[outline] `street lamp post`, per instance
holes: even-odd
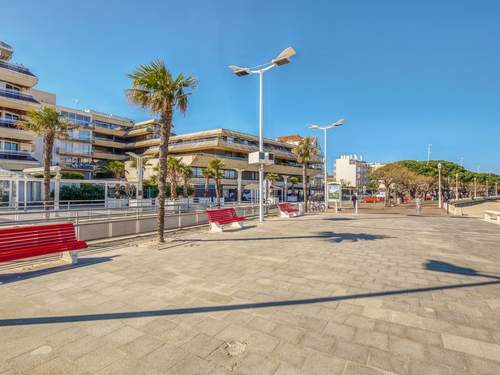
[[[136,172],[138,180],[137,195],[137,199],[139,200],[139,204],[141,204],[143,197],[143,170],[144,160],[146,157],[142,155],[138,155],[132,152],[127,152],[126,154],[135,160],[136,160]]]
[[[474,199],[478,198],[477,197],[477,179],[478,178],[474,177]]]
[[[439,208],[442,208],[442,193],[441,176],[441,170],[442,166],[441,163],[438,163],[438,176],[439,180],[438,182],[439,190],[438,195],[439,193],[438,200],[438,204]]]
[[[458,200],[459,198],[459,175],[460,174],[456,173],[456,184],[455,199]]]
[[[325,210],[329,209],[328,208],[328,195],[327,172],[327,130],[336,127],[343,125],[345,122],[343,118],[338,120],[334,123],[327,126],[310,125],[309,128],[314,129],[322,130],[324,137],[324,192]]]
[[[292,47],[289,47],[284,50],[274,59],[267,63],[252,68],[235,66],[230,64],[229,68],[238,76],[245,76],[251,74],[259,74],[259,152],[264,153],[263,136],[263,77],[264,73],[275,67],[276,67],[290,63],[290,58],[297,53],[295,51]],[[264,195],[263,191],[264,169],[264,165],[260,162],[259,169],[259,222],[264,222]]]

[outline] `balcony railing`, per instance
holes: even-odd
[[[0,149],[0,159],[6,160],[17,160],[32,161],[37,162],[37,161],[30,153],[22,151],[18,151],[10,150]]]
[[[31,76],[36,77],[29,69],[23,66],[16,64],[11,63],[4,61],[0,61],[0,68],[4,68],[7,69]]]
[[[16,122],[17,121],[9,118],[0,117],[0,127],[7,128],[16,129],[17,127]]]
[[[34,103],[40,103],[36,100],[35,100],[33,96],[26,94],[20,92],[16,90],[2,89],[0,89],[0,96],[1,96],[14,99],[21,100]]]

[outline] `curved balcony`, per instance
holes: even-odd
[[[38,79],[30,70],[23,66],[16,64],[11,63],[6,61],[0,60],[0,79],[3,81],[9,82],[25,87],[32,87],[36,85],[38,81]]]
[[[31,76],[36,77],[29,69],[21,65],[15,64],[0,60],[0,68],[8,69],[14,71]]]

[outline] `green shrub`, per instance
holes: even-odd
[[[84,179],[84,174],[80,172],[67,171],[63,171],[62,173],[61,171],[61,177],[64,179]]]
[[[60,200],[64,201],[71,200],[104,200],[104,195],[105,191],[103,185],[98,185],[88,184],[84,184],[76,185],[65,185],[61,187],[60,194]]]

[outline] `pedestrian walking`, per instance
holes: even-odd
[[[416,211],[417,215],[420,215],[421,213],[421,202],[422,204],[420,197],[417,197],[415,201],[416,205]]]
[[[354,208],[356,215],[358,212],[358,207],[357,203],[358,199],[356,194],[353,194],[351,199],[353,204],[353,208]]]

